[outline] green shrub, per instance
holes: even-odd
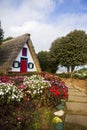
[[[85,71],[77,71],[79,72],[74,72],[72,75],[73,78],[83,79],[87,79],[87,71],[83,72]]]
[[[61,78],[70,78],[71,77],[71,73],[62,73],[60,74],[56,74]]]

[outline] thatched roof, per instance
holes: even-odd
[[[36,66],[38,72],[40,72],[41,71],[37,57],[35,53],[35,52],[32,42],[30,38],[30,34],[25,34],[16,38],[14,38],[5,42],[4,41],[0,47],[0,72],[4,72],[3,71],[5,72],[12,66],[13,62],[18,55],[20,51],[26,42],[29,48],[33,59]]]

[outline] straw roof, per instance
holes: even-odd
[[[25,34],[16,38],[14,38],[8,41],[2,43],[2,45],[0,47],[0,72],[2,72],[6,73],[12,65],[13,63],[13,62],[18,55],[20,51],[26,42],[30,50],[30,52],[31,54],[35,64],[38,72],[41,72],[41,69],[36,55],[32,42],[30,38],[30,34]]]

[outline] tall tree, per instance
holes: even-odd
[[[0,22],[0,45],[1,45],[4,37],[4,33],[2,28],[1,27],[1,20]]]
[[[50,52],[48,51],[40,51],[37,55],[37,56],[39,60],[42,71],[45,71],[53,73],[57,70],[57,67],[56,62],[55,62],[51,59]]]
[[[48,60],[49,54],[49,52],[45,51],[40,51],[37,55],[37,56],[39,60],[42,71],[47,71],[49,65],[47,64],[49,64]]]
[[[71,71],[73,71],[76,65],[77,66],[87,64],[87,35],[84,31],[80,30],[75,30],[71,32],[67,35],[65,36],[67,37],[63,37],[54,41],[51,46],[50,50],[51,56],[54,60],[54,61],[63,66],[67,67],[67,71],[69,72],[71,67]]]

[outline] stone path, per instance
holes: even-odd
[[[66,103],[66,109],[65,120],[65,124],[66,122],[70,123],[81,124],[79,125],[86,126],[87,128],[87,97],[86,93],[81,90],[78,89],[73,87],[69,86],[69,90],[68,94],[69,92],[69,97],[67,102]]]

